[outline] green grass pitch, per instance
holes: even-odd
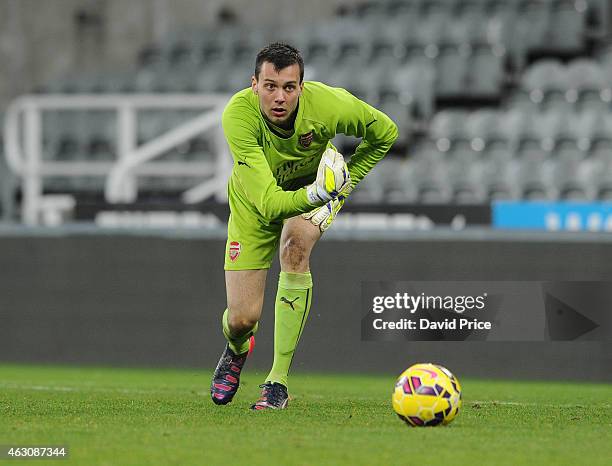
[[[213,405],[207,392],[211,371],[185,370],[85,368],[0,365],[0,444],[59,444],[69,446],[70,457],[66,460],[0,460],[0,464],[159,465],[359,465],[432,464],[465,465],[484,464],[507,465],[612,465],[612,384],[488,381],[459,378],[463,386],[464,406],[457,419],[448,427],[409,428],[396,417],[391,408],[390,397],[396,374],[365,376],[293,374],[290,381],[291,399],[288,410],[275,412],[251,412],[248,408],[259,394],[258,385],[264,375],[247,368],[240,391],[232,404],[222,407]]]

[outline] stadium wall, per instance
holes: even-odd
[[[224,245],[223,239],[181,235],[76,233],[68,235],[43,229],[40,234],[6,233],[0,237],[0,361],[18,362],[154,366],[213,367],[223,346],[219,320],[225,305],[224,275],[222,269]],[[461,375],[502,378],[612,380],[612,341],[530,342],[361,342],[361,281],[402,280],[594,280],[612,280],[612,242],[563,240],[528,239],[436,238],[424,233],[407,240],[337,239],[333,235],[319,244],[311,261],[315,286],[310,318],[294,362],[294,370],[398,373],[414,361],[436,361],[448,365]],[[272,358],[273,303],[278,265],[273,266],[268,279],[264,313],[257,339],[257,349],[249,363],[249,369],[266,373]]]

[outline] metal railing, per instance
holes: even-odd
[[[73,177],[96,176],[106,177],[104,194],[107,201],[111,203],[133,202],[136,198],[138,189],[138,176],[174,177],[178,176],[201,177],[206,180],[181,194],[185,203],[197,203],[212,196],[221,201],[227,199],[225,184],[232,165],[231,157],[221,129],[221,113],[230,96],[224,95],[151,95],[147,94],[125,95],[27,95],[18,98],[10,104],[6,112],[4,128],[5,155],[9,169],[19,177],[22,189],[21,219],[24,223],[32,225],[38,224],[43,210],[57,208],[57,203],[47,202],[43,193],[43,178],[52,176]],[[105,162],[84,159],[76,161],[43,160],[42,111],[70,111],[95,110],[113,110],[117,112],[117,140],[116,161]],[[138,146],[137,141],[137,123],[138,111],[143,109],[202,110],[202,114]],[[206,133],[212,140],[214,157],[207,161],[172,161],[149,163],[154,159],[160,157],[170,149]]]

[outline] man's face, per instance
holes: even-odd
[[[300,69],[298,64],[294,64],[277,71],[272,63],[268,62],[263,62],[260,70],[259,77],[252,76],[252,88],[254,93],[258,95],[260,108],[266,118],[275,125],[282,127],[286,127],[291,125],[293,121],[293,114],[298,104],[298,99],[302,91],[303,85],[300,81]]]

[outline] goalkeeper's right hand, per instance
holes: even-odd
[[[307,187],[307,194],[309,202],[314,205],[322,205],[338,197],[339,193],[344,190],[347,186],[350,186],[350,175],[346,164],[342,155],[329,147],[323,154],[319,165],[315,182]]]
[[[310,220],[312,224],[318,227],[323,234],[331,225],[348,196],[352,192],[352,187],[349,185],[340,192],[337,198],[320,207],[318,207],[309,212],[301,214],[305,220]]]

